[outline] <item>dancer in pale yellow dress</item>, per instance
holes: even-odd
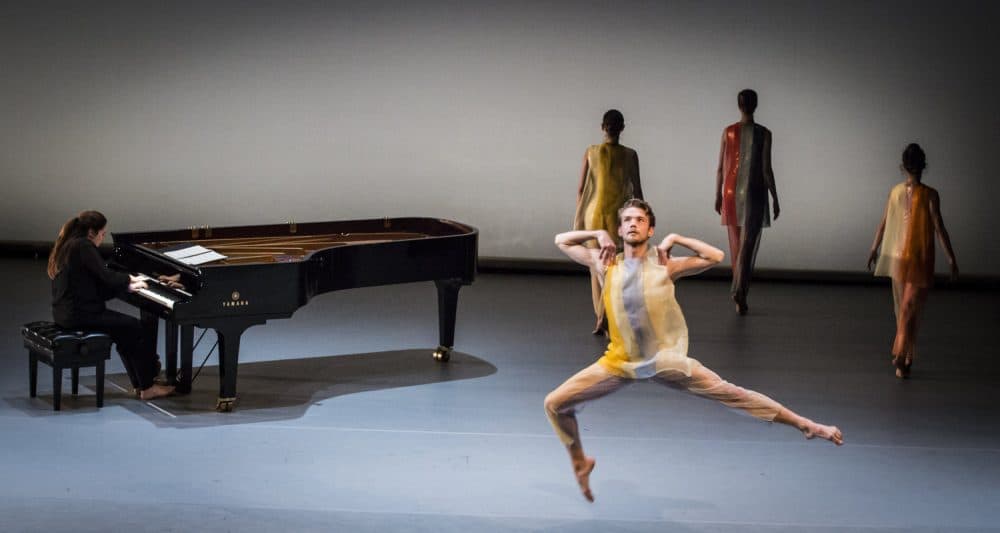
[[[921,182],[923,172],[926,167],[926,155],[919,145],[912,143],[903,151],[901,167],[907,180],[894,186],[890,192],[883,217],[875,235],[868,259],[868,269],[875,263],[875,275],[891,277],[896,321],[896,333],[892,349],[893,363],[898,378],[909,378],[915,354],[915,343],[921,312],[934,277],[934,236],[936,235],[947,256],[953,281],[958,275],[958,266],[940,210],[940,199],[937,191]]]
[[[743,410],[756,418],[794,426],[808,438],[820,437],[841,445],[844,439],[838,427],[819,424],[802,417],[768,397],[727,382],[695,359],[688,357],[688,334],[683,315],[674,295],[674,280],[699,273],[720,262],[724,255],[722,251],[699,240],[674,234],[667,235],[659,245],[651,246],[656,217],[647,203],[634,199],[626,202],[620,210],[619,236],[624,240],[624,253],[616,255],[616,244],[606,230],[578,230],[557,235],[555,241],[562,251],[575,261],[599,272],[604,278],[604,303],[607,312],[610,340],[607,350],[599,360],[570,378],[547,396],[544,403],[546,414],[569,453],[576,478],[585,498],[594,501],[588,479],[596,463],[594,459],[584,455],[574,410],[582,403],[604,396],[639,379],[651,379],[664,385],[718,401],[729,407]],[[697,254],[689,257],[671,257],[670,251],[674,245],[684,246]],[[598,249],[584,246],[589,241],[597,241]]]
[[[618,208],[629,198],[643,198],[639,174],[639,163],[636,151],[619,143],[619,139],[624,127],[624,117],[620,111],[613,109],[605,113],[600,127],[604,133],[604,143],[591,146],[586,150],[577,195],[577,204],[573,226],[574,230],[606,230],[610,235],[617,236],[618,220]],[[601,292],[601,278],[595,271],[591,269],[592,298],[596,321],[593,334],[602,334],[606,330]]]

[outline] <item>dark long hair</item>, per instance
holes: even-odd
[[[66,266],[70,244],[79,239],[87,239],[90,231],[98,232],[106,226],[108,220],[102,213],[92,210],[87,210],[68,220],[62,227],[57,237],[49,256],[47,272],[50,279],[54,279],[62,269]]]

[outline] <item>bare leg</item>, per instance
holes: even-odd
[[[560,439],[566,447],[569,454],[576,479],[583,495],[589,501],[593,501],[594,497],[589,485],[589,477],[597,461],[585,454],[580,439],[575,411],[581,403],[607,395],[630,382],[611,374],[595,362],[570,378],[547,396],[544,403],[546,414]]]
[[[837,427],[819,424],[799,415],[763,394],[737,386],[724,380],[713,371],[694,360],[690,377],[678,371],[669,371],[659,374],[654,378],[657,382],[707,398],[718,401],[731,408],[742,410],[757,418],[793,426],[802,431],[806,438],[822,437],[838,445],[843,443],[842,433]]]

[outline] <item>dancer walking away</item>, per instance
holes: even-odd
[[[619,143],[619,139],[624,127],[624,117],[620,111],[611,109],[604,114],[601,126],[604,136],[604,143],[588,147],[585,153],[577,195],[577,205],[574,218],[573,230],[605,230],[617,239],[618,216],[617,211],[624,201],[633,198],[643,198],[639,175],[639,163],[636,151]],[[591,271],[592,298],[596,321],[593,334],[603,334],[607,331],[601,294],[601,280],[596,272]]]
[[[908,378],[915,355],[915,344],[920,317],[929,289],[933,285],[934,263],[934,235],[947,255],[953,281],[958,278],[958,266],[940,210],[940,198],[936,190],[922,183],[922,175],[926,165],[926,155],[919,145],[914,143],[907,146],[903,153],[901,167],[906,177],[905,181],[894,186],[891,190],[882,219],[877,229],[867,262],[868,270],[875,264],[875,275],[891,277],[896,324],[896,333],[891,351],[897,378]]]

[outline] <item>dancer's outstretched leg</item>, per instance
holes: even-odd
[[[843,444],[843,435],[840,429],[835,426],[819,424],[807,418],[801,416],[787,408],[783,407],[773,421],[795,427],[800,430],[807,439],[812,439],[816,437],[822,438],[830,441],[839,446]]]
[[[697,395],[716,400],[731,408],[740,409],[757,418],[789,425],[798,429],[809,439],[820,437],[839,445],[843,444],[843,435],[837,427],[819,424],[809,419],[802,417],[769,397],[760,393],[737,386],[724,380],[715,373],[695,360],[691,360],[691,375],[687,376],[678,371],[667,371],[657,375],[656,381]]]
[[[589,501],[593,501],[594,497],[589,485],[589,477],[596,464],[595,458],[585,455],[580,439],[575,410],[581,403],[607,395],[628,383],[630,381],[616,376],[595,363],[575,374],[546,397],[544,403],[546,414],[560,439],[566,447],[569,454],[576,479],[583,495]]]

